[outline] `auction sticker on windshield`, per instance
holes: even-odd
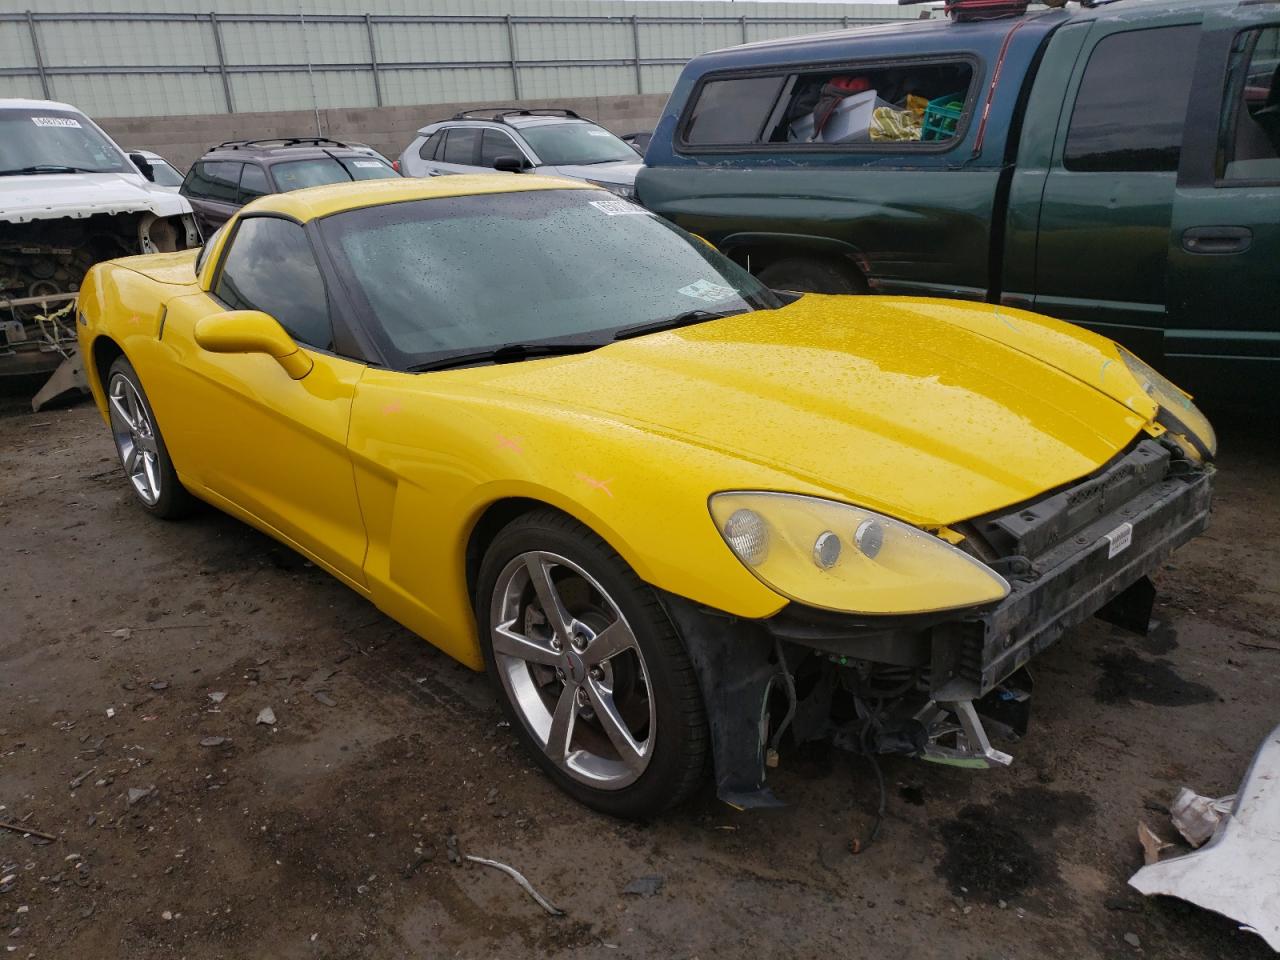
[[[59,117],[48,117],[34,116],[30,118],[35,125],[45,127],[56,127],[81,128],[81,123],[77,120],[73,118]]]
[[[731,287],[714,283],[704,279],[699,279],[693,283],[678,289],[679,293],[689,297],[711,303],[720,302],[736,295],[737,291]]]
[[[605,201],[591,201],[590,205],[611,216],[620,215],[652,215],[649,210],[624,200],[609,200]]]
[[[358,168],[378,168],[384,166],[380,161],[372,160],[353,160],[353,165]]]

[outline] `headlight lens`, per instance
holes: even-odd
[[[961,608],[1002,600],[1009,592],[1009,583],[985,565],[938,538],[909,525],[862,508],[823,499],[793,494],[743,491],[715,494],[710,501],[711,516],[732,552],[765,584],[796,602],[832,610],[870,614],[909,614]]]
[[[636,192],[633,185],[598,181],[594,180],[586,181],[596,186],[601,187],[619,197],[630,200],[635,198]]]
[[[1173,433],[1183,436],[1196,445],[1202,457],[1207,460],[1216,457],[1217,443],[1215,431],[1207,418],[1192,402],[1189,396],[1169,380],[1123,347],[1118,350],[1124,362],[1144,391],[1160,407],[1156,420]]]

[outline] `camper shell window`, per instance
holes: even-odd
[[[771,70],[744,75],[712,75],[703,80],[689,101],[680,130],[681,145],[694,151],[737,147],[844,150],[883,147],[949,149],[963,133],[971,110],[976,63],[969,59],[951,58],[927,61],[914,60]]]

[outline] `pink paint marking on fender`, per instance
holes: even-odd
[[[508,448],[519,454],[523,454],[523,449],[520,438],[507,437],[499,433],[496,437],[498,446]]]
[[[384,406],[381,412],[385,415],[389,415],[397,413],[403,408],[398,401],[392,401]]]
[[[581,472],[578,472],[574,475],[579,479],[593,488],[600,490],[610,497],[613,497],[612,492],[607,485],[612,482],[612,479],[606,480],[599,480]]]

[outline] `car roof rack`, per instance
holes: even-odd
[[[237,149],[257,147],[268,145],[287,147],[301,145],[313,145],[328,144],[344,148],[351,147],[348,143],[331,138],[315,136],[317,137],[293,137],[228,140],[210,147],[209,150],[224,149]]]
[[[476,119],[490,119],[495,121],[504,122],[506,117],[513,116],[561,116],[574,119],[583,119],[575,111],[565,108],[524,108],[508,106],[495,106],[478,108],[460,111],[449,119],[453,120]],[[480,114],[488,114],[491,116],[476,116]]]

